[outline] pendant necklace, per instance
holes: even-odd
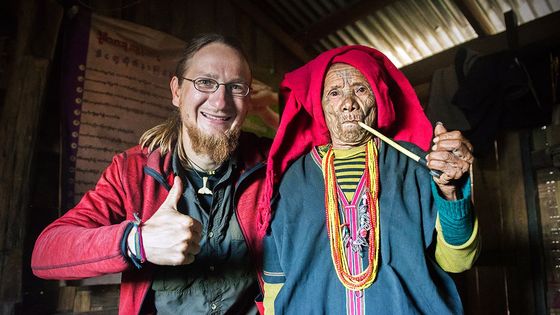
[[[197,193],[203,195],[213,195],[212,191],[208,186],[208,182],[209,176],[211,176],[215,175],[216,171],[216,168],[215,170],[205,171],[199,166],[195,163],[189,158],[187,156],[187,163],[188,161],[190,167],[195,173],[198,177],[202,179],[203,183],[202,188],[198,189]],[[198,173],[197,168],[204,172],[207,176],[202,176]]]

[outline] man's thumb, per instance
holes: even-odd
[[[174,183],[170,190],[168,195],[163,203],[170,207],[176,209],[176,206],[178,202],[181,197],[183,191],[183,187],[182,182],[179,176],[175,176],[174,181]]]

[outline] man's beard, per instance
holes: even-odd
[[[185,124],[192,148],[195,153],[200,154],[208,155],[212,161],[218,164],[221,164],[230,158],[232,153],[234,152],[237,147],[240,133],[240,129],[238,128],[223,133],[210,135],[206,134],[195,126],[189,124]]]

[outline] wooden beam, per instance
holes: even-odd
[[[503,167],[507,169],[501,173],[502,186],[505,190],[501,196],[509,196],[507,206],[511,214],[511,219],[504,218],[503,223],[510,231],[510,238],[504,247],[514,249],[515,261],[516,265],[508,268],[507,273],[513,281],[508,281],[508,294],[510,298],[512,310],[519,314],[546,314],[548,310],[547,303],[547,287],[548,281],[547,277],[546,258],[544,241],[548,239],[542,236],[547,225],[541,221],[541,211],[539,205],[539,198],[538,183],[536,175],[536,169],[532,167],[531,156],[532,138],[530,130],[526,129],[516,133],[516,137],[509,140],[510,143],[517,143],[518,146],[509,152],[502,152],[499,163],[503,163]],[[549,264],[552,268],[555,263]],[[509,144],[505,143],[506,149]]]
[[[252,4],[247,0],[233,0],[236,5],[243,11],[252,18],[255,23],[261,27],[274,38],[280,42],[286,49],[292,53],[303,62],[307,62],[311,59],[309,55],[300,43],[298,42],[287,33],[279,26],[273,22],[271,18],[264,12],[256,6]]]
[[[482,38],[478,38],[454,47],[432,56],[402,68],[401,69],[407,77],[413,86],[430,81],[433,73],[437,69],[443,68],[454,64],[454,60],[456,53],[460,47],[465,47],[476,51],[484,55],[504,51],[508,49],[507,37],[505,31],[501,33]],[[560,44],[560,12],[556,12],[546,16],[519,26],[518,29],[518,43],[520,48],[537,45],[549,47]]]
[[[506,36],[508,44],[508,48],[511,50],[517,50],[519,45],[518,38],[518,23],[516,14],[512,9],[504,13],[504,19],[506,26]]]
[[[8,83],[5,99],[0,117],[0,138],[3,144],[0,151],[0,280],[0,314],[17,314],[18,305],[23,300],[22,283],[23,266],[29,263],[23,261],[24,244],[32,178],[32,163],[42,105],[47,84],[48,70],[52,60],[63,12],[62,7],[54,0],[37,1],[25,0],[20,3],[20,11],[27,13],[18,16],[18,38],[14,69]],[[38,46],[33,44],[40,41]]]
[[[34,152],[36,133],[38,127],[40,110],[46,84],[47,69],[49,64],[47,60],[24,56],[17,66],[18,70],[9,83],[5,102],[0,121],[1,127],[0,134],[3,144],[1,150],[0,173],[0,276],[2,280],[0,284],[0,303],[9,310],[11,306],[21,302],[22,284],[22,260],[26,221],[26,214],[30,196],[31,162]]]
[[[492,25],[488,20],[476,2],[472,0],[455,0],[455,3],[461,12],[465,17],[469,23],[473,28],[479,37],[483,37],[488,36],[492,34],[494,29]]]
[[[298,36],[299,40],[309,45],[314,43],[332,33],[378,10],[395,1],[396,0],[380,0],[376,1],[366,0],[361,0],[347,7],[337,10],[333,13],[312,26]]]

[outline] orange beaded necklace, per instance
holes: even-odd
[[[369,216],[371,219],[371,229],[368,236],[369,249],[368,252],[368,265],[366,269],[358,274],[354,275],[350,272],[346,255],[344,242],[341,236],[341,232],[345,225],[341,223],[340,218],[338,198],[336,190],[336,177],[334,165],[334,156],[332,146],[328,151],[322,161],[322,169],[325,182],[325,198],[327,230],[330,243],[331,255],[334,266],[338,277],[342,284],[348,289],[355,291],[360,291],[370,286],[376,278],[378,266],[379,242],[379,207],[378,203],[379,183],[379,171],[377,157],[377,149],[374,143],[374,139],[367,142],[366,150],[365,173],[367,187],[366,192],[366,197]]]

